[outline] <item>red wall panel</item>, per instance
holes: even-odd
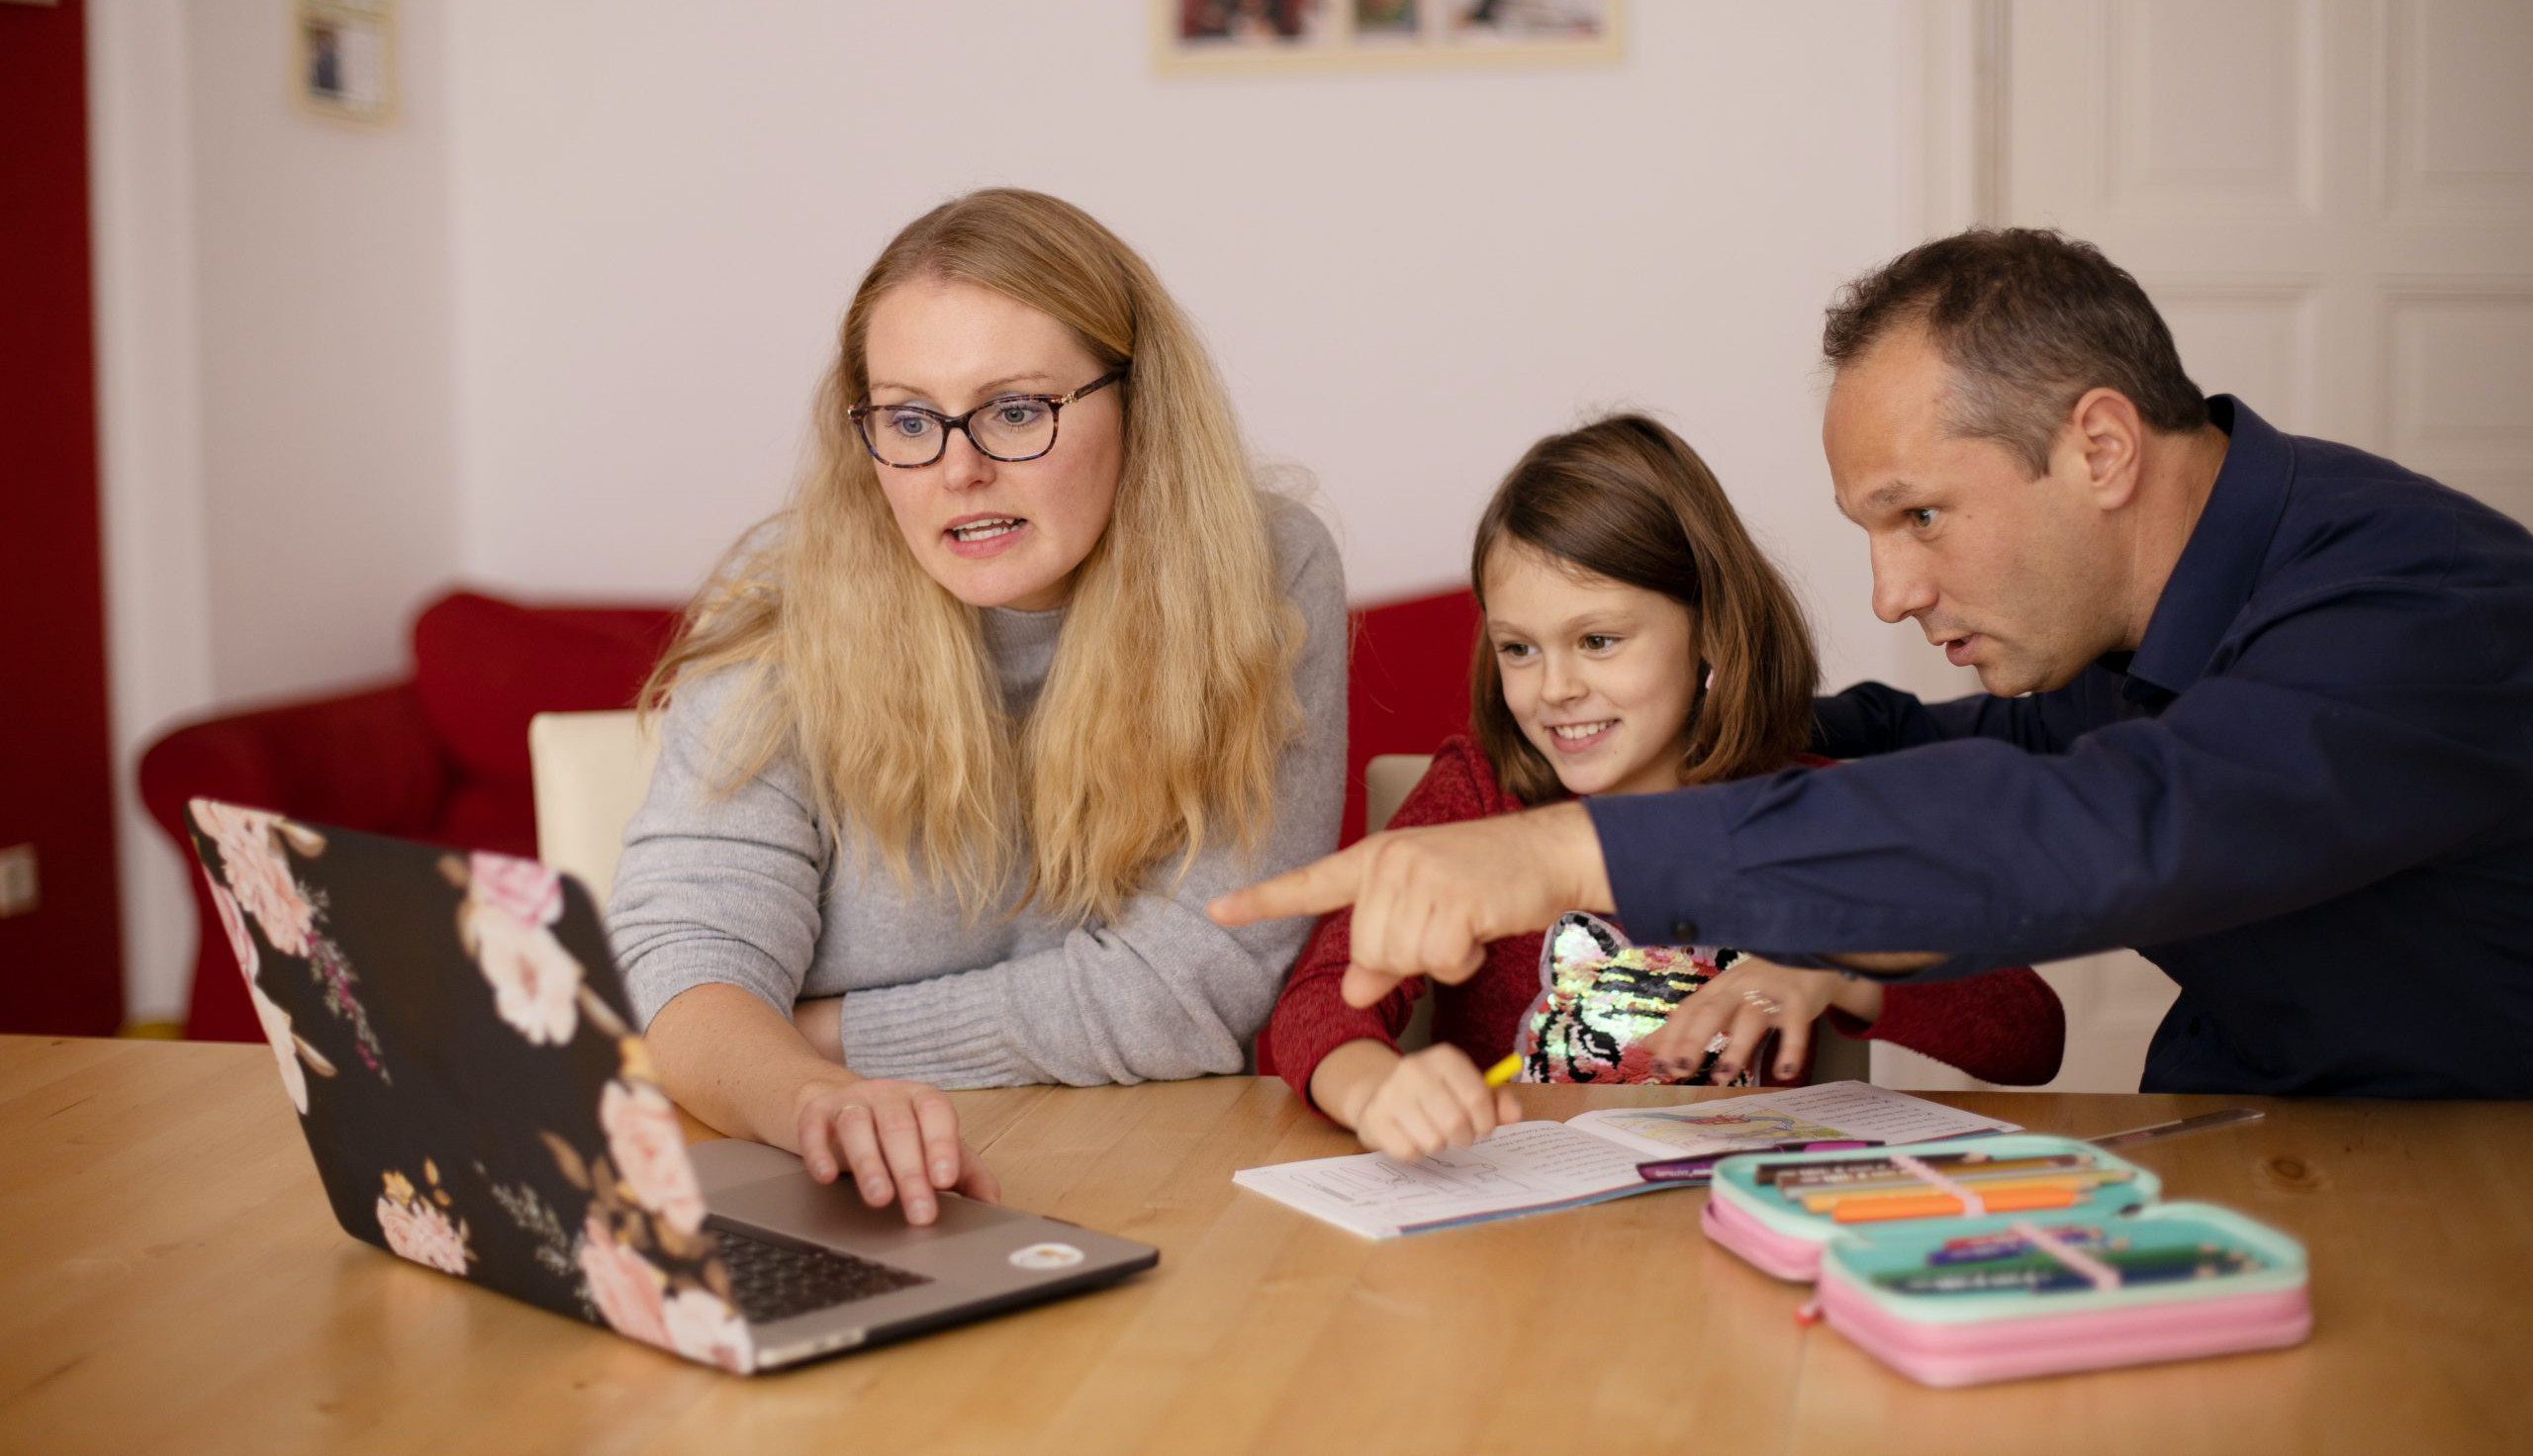
[[[38,855],[41,902],[33,913],[0,919],[0,1031],[111,1034],[122,1020],[122,995],[94,384],[83,8],[71,0],[57,8],[0,5],[0,848],[33,843]]]

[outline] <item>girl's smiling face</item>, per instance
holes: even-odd
[[[1499,670],[1505,706],[1571,794],[1625,794],[1677,789],[1685,737],[1701,674],[1695,649],[1696,625],[1692,609],[1670,596],[1602,577],[1508,537],[1487,557],[1482,582],[1486,632]]]

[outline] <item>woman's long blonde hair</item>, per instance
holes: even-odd
[[[1224,389],[1195,332],[1140,256],[1080,209],[1034,191],[989,188],[946,203],[900,230],[865,275],[843,319],[837,356],[817,395],[815,461],[772,529],[744,537],[689,610],[685,630],[643,688],[643,710],[656,713],[682,681],[719,670],[740,673],[721,720],[723,788],[734,787],[786,752],[797,756],[813,809],[840,846],[857,835],[909,890],[918,877],[980,915],[1026,862],[1025,902],[1067,917],[1114,919],[1165,859],[1179,855],[1178,873],[1210,842],[1257,847],[1271,824],[1277,760],[1302,723],[1290,677],[1305,627],[1280,589],[1264,500],[1252,478]],[[988,288],[1063,321],[1106,369],[1122,369],[1123,458],[1110,522],[1077,572],[1051,674],[1025,722],[1010,721],[981,636],[981,614],[931,579],[905,544],[847,410],[868,393],[867,326],[880,297],[916,279],[951,279]]]

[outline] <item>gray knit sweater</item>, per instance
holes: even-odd
[[[732,685],[726,676],[681,687],[664,717],[659,761],[645,804],[628,825],[608,910],[613,947],[642,1024],[682,990],[712,981],[749,989],[789,1017],[797,1000],[844,994],[842,1047],[848,1066],[868,1076],[907,1078],[953,1088],[1048,1082],[1081,1085],[1238,1072],[1309,929],[1305,919],[1225,931],[1204,915],[1207,899],[1252,879],[1305,863],[1334,849],[1343,792],[1348,633],[1341,564],[1327,529],[1305,507],[1267,499],[1282,587],[1304,616],[1308,637],[1294,674],[1304,727],[1278,768],[1274,827],[1253,861],[1233,847],[1207,848],[1171,894],[1149,891],[1132,899],[1116,922],[1069,923],[1031,908],[1011,913],[1022,886],[1017,875],[983,915],[970,921],[951,896],[906,891],[848,835],[844,853],[808,805],[797,763],[782,759],[727,795],[712,791],[712,721]],[[985,610],[986,648],[1015,716],[1033,706],[1053,660],[1064,611]]]

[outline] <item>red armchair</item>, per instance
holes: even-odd
[[[517,854],[532,854],[535,840],[526,724],[537,711],[618,708],[628,705],[674,631],[676,613],[667,607],[530,607],[460,591],[423,610],[414,626],[414,673],[404,681],[359,691],[212,718],[168,732],[143,755],[138,772],[143,805],[190,864],[193,853],[183,817],[187,798],[207,795],[363,831]],[[186,1033],[193,1038],[252,1041],[261,1036],[201,875],[192,874],[200,935]]]

